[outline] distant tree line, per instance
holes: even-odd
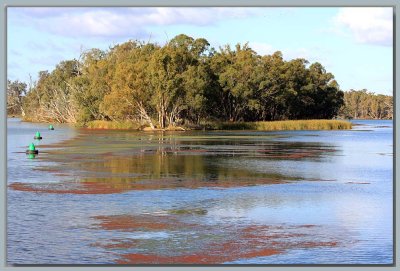
[[[297,119],[327,119],[336,117],[344,104],[346,95],[341,91],[332,74],[327,72],[320,63],[309,64],[307,60],[298,58],[286,62],[279,51],[271,55],[260,56],[247,45],[237,44],[234,49],[227,45],[216,50],[210,46],[207,40],[200,38],[198,40],[182,34],[175,37],[163,46],[156,44],[137,41],[129,41],[110,48],[106,51],[92,49],[83,53],[79,59],[61,61],[52,72],[44,71],[39,72],[38,80],[26,90],[26,84],[17,81],[8,83],[7,89],[8,113],[13,114],[21,113],[25,120],[67,123],[86,123],[93,120],[131,120],[148,126],[161,128],[184,124],[197,124],[204,120],[227,121],[251,121]]]
[[[339,115],[344,118],[351,119],[393,119],[393,96],[372,93],[367,91],[366,88],[362,90],[351,90],[344,93],[344,98],[345,104],[340,110]]]

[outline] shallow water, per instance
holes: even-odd
[[[54,131],[47,130],[47,125],[24,123],[16,119],[8,119],[8,197],[7,260],[9,264],[98,264],[175,263],[296,264],[391,264],[393,260],[393,126],[391,121],[353,121],[359,124],[349,131],[297,131],[277,132],[231,131],[155,133],[74,129],[67,126],[56,126]],[[42,133],[43,140],[38,142],[39,155],[30,160],[24,152],[37,129]]]

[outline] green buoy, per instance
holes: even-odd
[[[40,132],[37,131],[34,137],[34,139],[36,139],[41,140],[42,138]]]
[[[26,150],[26,153],[29,154],[38,154],[38,150],[35,149],[35,146],[32,142],[29,146],[28,150]]]
[[[54,130],[54,129],[53,125],[49,125],[49,130]]]
[[[30,159],[34,159],[36,156],[36,154],[28,154],[28,158]]]

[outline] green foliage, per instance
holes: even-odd
[[[77,119],[78,123],[85,123],[92,120],[99,119],[104,119],[104,115],[100,110],[100,106],[106,94],[110,92],[109,80],[112,76],[110,73],[112,61],[111,57],[104,52],[98,49],[92,49],[85,52],[81,55],[81,73],[79,77],[75,78],[74,83],[74,100],[78,106]]]
[[[148,74],[148,64],[153,53],[158,48],[150,43],[146,45],[135,41],[131,41],[114,47],[109,54],[110,61],[107,82],[111,89],[106,93],[103,100],[100,104],[100,110],[107,119],[116,120],[122,120],[126,119],[138,121],[145,121],[152,124],[151,119],[149,116],[151,110],[150,101],[152,96]]]
[[[128,122],[160,129],[178,126],[198,126],[201,122],[224,123],[229,127],[229,122],[249,122],[294,119],[330,119],[336,116],[344,101],[343,93],[331,73],[326,72],[324,67],[319,63],[310,64],[304,59],[284,60],[280,51],[270,55],[260,56],[250,48],[248,44],[238,44],[233,48],[227,45],[216,50],[210,46],[207,40],[201,38],[197,39],[182,34],[175,37],[162,46],[157,44],[129,41],[115,46],[106,51],[92,49],[83,53],[78,60],[61,61],[51,73],[46,71],[40,72],[38,80],[22,99],[23,108],[26,120],[79,123],[81,125],[94,125],[95,121],[111,121],[115,123]]]
[[[243,47],[239,43],[233,51],[228,45],[221,49],[219,53],[215,54],[211,60],[213,70],[217,77],[221,92],[220,97],[220,104],[223,108],[223,117],[231,121],[235,121],[244,120],[246,117],[246,113],[251,114],[252,110],[259,108],[259,101],[256,96],[256,92],[258,83],[257,72],[257,68],[259,57],[246,43]]]

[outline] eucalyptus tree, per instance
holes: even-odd
[[[259,64],[259,57],[247,44],[243,45],[237,44],[234,51],[229,45],[227,45],[219,50],[211,59],[211,66],[218,79],[221,91],[219,97],[219,102],[223,109],[224,119],[231,121],[245,120],[248,114],[252,111],[258,109],[260,105],[256,95],[259,83],[257,80],[257,76],[256,71]]]
[[[345,102],[340,111],[340,115],[345,118],[351,118],[358,119],[356,118],[367,119],[393,119],[393,96],[378,94],[376,94],[365,89],[359,90],[355,90],[351,89],[351,90],[344,92],[344,100]]]
[[[110,70],[112,67],[113,62],[110,58],[110,54],[102,50],[94,48],[82,53],[79,68],[80,76],[75,77],[73,81],[73,91],[74,99],[78,107],[78,112],[77,114],[78,122],[85,123],[92,120],[103,119],[106,117],[100,109],[100,105],[103,100],[105,95],[110,92]]]
[[[325,69],[320,63],[317,62],[312,64],[309,68],[309,81],[312,87],[312,91],[309,96],[314,100],[313,106],[307,109],[308,115],[307,113],[306,117],[311,118],[322,118],[329,119],[337,115],[340,109],[344,103],[344,93],[340,90],[339,85],[335,79],[333,73],[328,73]]]
[[[7,114],[14,115],[24,115],[25,113],[22,106],[24,96],[26,95],[27,89],[27,84],[18,80],[13,81],[7,80]]]
[[[153,94],[151,101],[152,106],[157,112],[158,123],[160,128],[164,128],[168,125],[176,125],[184,115],[192,120],[198,121],[205,110],[206,100],[206,92],[210,78],[207,67],[207,56],[209,45],[205,39],[197,39],[184,35],[178,35],[165,45],[157,50],[153,53],[148,66],[147,73],[150,80],[150,87]]]
[[[262,56],[260,66],[258,73],[260,77],[259,84],[257,92],[257,96],[259,100],[260,106],[257,112],[259,120],[272,120],[279,119],[285,106],[286,101],[284,96],[287,88],[285,76],[286,70],[286,63],[283,59],[281,51],[277,51],[271,55]]]
[[[148,70],[148,65],[154,53],[160,48],[152,43],[146,44],[135,41],[130,41],[116,47],[112,50],[110,58],[112,62],[109,70],[108,79],[110,86],[110,92],[105,95],[103,101],[100,105],[100,110],[111,119],[116,120],[129,119],[142,121],[154,128],[153,121],[151,117],[152,108],[150,106],[150,102],[154,93],[151,92]]]
[[[187,121],[192,122],[199,123],[201,118],[206,117],[209,92],[213,90],[213,80],[209,64],[209,58],[212,53],[212,49],[206,39],[201,38],[197,39],[182,34],[173,38],[168,44],[174,51],[173,55],[176,62],[180,63],[178,70],[183,89],[181,93],[182,95],[179,100],[179,107],[174,106],[175,112],[168,122],[173,125],[177,119],[183,118]]]
[[[79,64],[77,60],[69,60],[65,61],[61,61],[51,73],[45,71],[39,72],[39,79],[35,85],[29,92],[24,100],[24,109],[26,113],[26,118],[31,120],[40,121],[54,121],[62,123],[75,123],[77,119],[77,107],[74,100],[73,89],[73,81],[75,77],[79,76]]]
[[[227,45],[216,50],[203,38],[194,38],[181,33],[163,45],[130,40],[105,50],[93,49],[83,52],[79,60],[62,61],[52,72],[40,72],[38,81],[22,100],[27,119],[42,121],[75,122],[85,123],[92,120],[127,120],[147,125],[154,129],[183,124],[198,123],[203,120],[232,121],[248,121],[315,118],[333,118],[343,103],[343,94],[333,76],[319,63],[310,64],[304,59],[284,60],[281,52],[278,51],[271,55],[260,56],[247,45],[238,44],[233,48]],[[363,110],[350,108],[346,110],[355,116],[373,115],[377,117],[390,113],[390,100],[382,97],[371,103],[364,94],[345,98]],[[9,104],[13,103],[10,97]],[[383,103],[389,106],[383,107]]]

